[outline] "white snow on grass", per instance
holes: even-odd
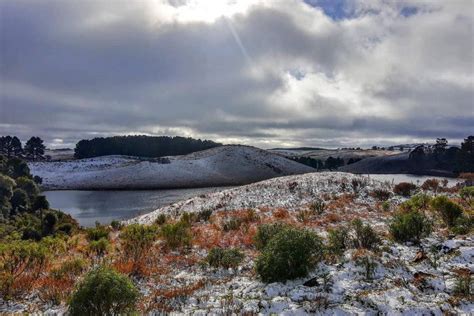
[[[311,168],[295,162],[273,153],[252,147],[237,146],[223,146],[183,156],[165,157],[169,160],[163,163],[163,159],[151,159],[147,160],[124,156],[105,156],[87,159],[51,162],[30,162],[29,166],[33,175],[40,176],[43,180],[43,189],[51,190],[58,189],[148,189],[204,187],[245,184],[275,177],[315,171]]]

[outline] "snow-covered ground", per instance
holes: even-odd
[[[352,192],[351,185],[352,179],[359,179],[367,184],[365,188],[361,193],[364,198],[373,202],[373,199],[367,194],[375,188],[390,188],[391,184],[373,180],[366,177],[346,173],[336,172],[322,172],[318,173],[311,173],[300,175],[281,177],[267,180],[252,184],[218,192],[206,194],[182,201],[160,208],[153,212],[135,218],[128,221],[129,223],[136,222],[143,224],[149,224],[153,222],[159,214],[163,213],[177,216],[185,212],[191,213],[206,210],[236,210],[240,209],[265,207],[274,208],[285,208],[290,210],[294,210],[306,205],[326,194],[340,194]],[[341,189],[341,181],[345,181],[345,191]]]
[[[152,223],[158,214],[164,213],[176,218],[184,212],[197,212],[211,209],[216,216],[228,216],[243,209],[253,209],[261,221],[279,210],[286,209],[291,219],[317,198],[328,201],[328,208],[316,223],[305,224],[295,221],[297,225],[315,230],[320,236],[325,236],[327,228],[348,224],[353,218],[359,218],[373,227],[381,236],[385,236],[379,251],[375,253],[369,252],[375,266],[371,279],[366,279],[364,267],[356,263],[361,251],[352,249],[346,251],[340,261],[333,264],[321,263],[308,277],[282,283],[266,284],[258,280],[253,270],[255,255],[255,250],[246,251],[247,258],[237,270],[218,270],[193,266],[181,267],[175,266],[169,276],[172,288],[180,288],[201,282],[207,284],[182,300],[173,301],[172,308],[176,313],[201,315],[210,314],[261,314],[304,315],[309,314],[332,315],[433,315],[458,314],[473,315],[474,304],[468,300],[456,300],[453,295],[456,272],[462,270],[474,272],[474,236],[449,237],[443,232],[435,232],[428,238],[423,239],[421,245],[399,244],[386,238],[391,212],[383,211],[379,203],[369,193],[376,189],[390,190],[392,184],[345,173],[331,173],[327,172],[276,178],[237,188],[204,195],[179,202],[126,222],[148,224]],[[238,232],[231,232],[220,236],[218,242],[221,247],[235,247]],[[164,285],[143,282],[142,289],[147,293]],[[197,256],[203,258],[207,252],[195,246],[187,257]],[[393,209],[406,199],[393,195],[389,201]],[[363,183],[355,192],[351,184],[353,179],[359,179]],[[303,284],[312,278],[315,282],[310,286]],[[349,196],[353,196],[346,204],[339,203]],[[425,258],[417,260],[421,252]]]
[[[156,159],[145,160],[132,157],[120,156],[106,156],[79,160],[48,162],[31,162],[29,166],[32,174],[43,178],[43,188],[47,190],[58,189],[151,189],[168,188],[201,187],[245,184],[280,176],[305,173],[314,171],[314,169],[287,159],[279,155],[263,150],[247,146],[223,146],[183,156],[167,157],[167,161]]]

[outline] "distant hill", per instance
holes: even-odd
[[[312,147],[297,147],[293,148],[273,148],[268,150],[277,151],[304,151],[321,150],[325,150],[324,148]]]
[[[108,156],[68,161],[46,162],[33,162],[29,164],[32,174],[43,177],[43,189],[156,189],[202,187],[246,184],[275,177],[313,172],[314,169],[265,150],[247,146],[232,145],[234,146],[222,146],[186,155],[153,159],[143,159],[127,156]]]
[[[404,152],[399,154],[387,156],[369,157],[355,163],[338,168],[339,171],[361,174],[413,174],[439,176],[456,176],[456,173],[446,168],[437,168],[434,159],[426,159],[421,165],[413,162],[410,158],[410,152]]]

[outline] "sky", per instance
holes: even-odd
[[[209,139],[225,143],[240,143],[264,148],[306,146],[341,147],[402,144],[430,141],[444,136],[452,143],[459,143],[464,137],[474,134],[474,1],[304,0],[36,0],[0,0],[0,135],[16,135],[25,140],[34,135],[41,136],[51,148],[73,147],[79,139],[116,135],[175,135]]]

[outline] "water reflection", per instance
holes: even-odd
[[[130,191],[52,191],[44,192],[48,199],[52,208],[59,209],[66,213],[71,214],[82,225],[88,227],[93,226],[96,221],[106,224],[115,219],[125,219],[129,218],[152,211],[162,206],[181,200],[205,193],[218,191],[226,188],[213,187],[213,188],[178,189],[168,190]]]

